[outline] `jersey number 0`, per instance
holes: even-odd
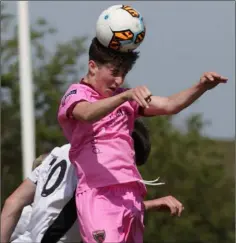
[[[62,160],[53,167],[51,167],[51,170],[49,174],[46,182],[44,186],[43,187],[41,195],[42,197],[46,197],[53,193],[63,180],[67,168],[67,164],[66,160]],[[50,180],[56,171],[56,170],[60,168],[60,173],[59,173],[57,178],[54,183],[51,187],[47,188],[47,186]],[[51,161],[50,165],[53,166],[54,163],[56,162],[57,158],[55,158]]]

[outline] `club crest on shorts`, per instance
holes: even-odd
[[[92,232],[93,236],[93,237],[97,243],[103,243],[105,239],[106,233],[105,235],[105,230],[96,230],[98,231],[94,231]]]

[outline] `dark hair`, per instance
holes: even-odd
[[[99,65],[105,65],[109,64],[112,66],[114,75],[121,73],[125,76],[132,68],[139,56],[139,52],[132,51],[130,52],[121,52],[105,47],[101,44],[100,43],[96,37],[93,39],[89,49],[89,60],[93,60],[94,61]]]
[[[134,145],[135,155],[136,164],[140,166],[141,165],[145,164],[149,156],[151,149],[151,144],[150,139],[149,132],[143,121],[140,118],[135,120],[134,131],[133,129],[132,137],[134,141]]]

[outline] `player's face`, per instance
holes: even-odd
[[[94,74],[94,75],[96,82],[94,85],[96,86],[95,88],[101,95],[105,97],[109,97],[113,95],[113,94],[116,90],[118,88],[123,84],[124,80],[124,76],[123,74],[118,72],[114,72],[114,68],[110,65],[106,65],[98,66],[95,64],[97,66],[93,67],[92,67]]]

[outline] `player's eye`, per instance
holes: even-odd
[[[120,72],[119,69],[113,69],[112,72],[112,76],[116,77],[119,76]]]

